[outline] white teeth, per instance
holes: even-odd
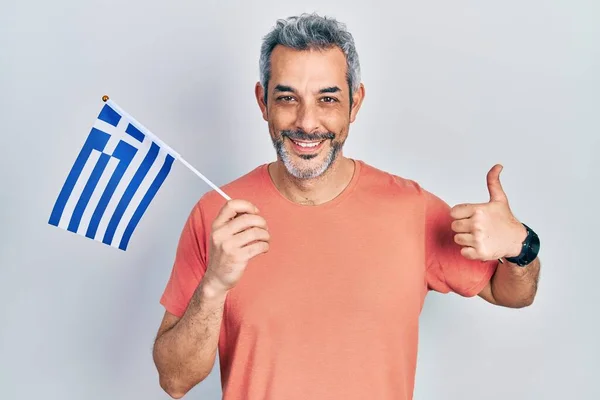
[[[318,145],[322,142],[318,141],[320,142],[303,143],[294,141],[294,143],[301,147],[307,148],[319,146]]]

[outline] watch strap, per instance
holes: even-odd
[[[523,241],[521,253],[515,257],[505,257],[506,260],[519,266],[523,267],[531,263],[537,256],[539,252],[540,247],[540,243],[538,235],[530,228],[525,224],[523,222],[523,226],[527,229],[527,235],[524,241]]]

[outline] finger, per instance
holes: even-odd
[[[471,217],[474,213],[478,205],[474,204],[459,204],[452,207],[450,214],[452,218],[456,220],[459,219],[463,219]]]
[[[232,244],[234,248],[241,248],[256,241],[262,241],[267,242],[270,240],[270,236],[269,232],[261,228],[253,227],[237,234],[232,238]]]
[[[469,218],[465,219],[462,219],[453,221],[451,225],[451,228],[454,232],[459,233],[469,233],[473,232],[473,220]]]
[[[467,233],[460,233],[455,235],[454,236],[454,241],[458,244],[462,246],[470,247],[474,247],[476,245],[476,241],[473,234]]]
[[[476,260],[477,258],[477,252],[475,248],[471,247],[465,247],[461,248],[461,254],[466,258],[472,260]]]
[[[500,174],[503,168],[501,164],[496,164],[488,173],[486,178],[487,182],[488,190],[490,197],[490,201],[508,202],[507,197],[503,189],[502,185],[500,181]]]
[[[248,260],[260,254],[268,252],[269,248],[270,247],[268,242],[264,241],[259,241],[247,246],[243,247],[243,251],[247,254],[244,255],[246,256]]]
[[[267,229],[267,225],[266,221],[262,216],[254,214],[242,214],[227,222],[221,229],[224,235],[234,235],[244,231],[250,228],[256,227],[264,229]]]
[[[258,213],[258,208],[251,203],[247,201],[239,199],[233,199],[228,201],[221,209],[219,213],[213,222],[213,229],[217,229],[221,227],[237,215],[246,213],[250,214],[254,214]]]

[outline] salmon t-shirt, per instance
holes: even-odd
[[[227,294],[219,340],[219,351],[223,399],[350,400],[378,399],[411,400],[413,395],[417,356],[419,317],[427,291],[453,292],[466,297],[474,296],[482,290],[494,273],[497,263],[467,260],[460,253],[460,247],[453,240],[449,205],[412,181],[377,169],[360,160],[355,160],[355,171],[350,183],[340,195],[325,204],[314,206],[299,205],[285,198],[273,185],[266,163],[222,188],[230,197],[247,200],[256,205],[267,222],[271,238],[269,252],[258,256],[250,261],[239,283]],[[181,318],[207,266],[211,224],[226,201],[217,193],[213,190],[204,195],[193,209],[181,235],[172,272],[160,303],[171,313]]]

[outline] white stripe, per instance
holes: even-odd
[[[141,201],[148,191],[150,186],[156,177],[158,173],[164,164],[167,153],[161,149],[154,163],[150,169],[126,210],[115,233],[113,241],[113,245],[118,246],[123,236],[124,232],[133,216]]]
[[[110,135],[111,137],[104,150],[104,152],[111,155],[119,141],[122,140],[137,148],[142,143],[124,131],[128,127],[128,122],[125,118],[121,118],[117,128],[101,120],[97,119],[93,127],[106,133]],[[118,130],[121,128],[122,126],[122,130]]]
[[[139,169],[150,148],[151,143],[149,139],[145,139],[144,143],[139,143],[140,147],[136,153],[128,168],[125,172],[110,201],[106,209],[97,231],[97,237],[102,240],[117,206],[124,194],[126,189],[132,180],[135,174]]]
[[[97,207],[99,201],[106,188],[109,181],[113,174],[115,169],[119,162],[119,160],[115,158],[110,158],[104,171],[98,182],[98,183],[84,211],[77,233],[85,236],[93,213]]]
[[[110,133],[110,138],[105,147],[103,151],[104,153],[112,156],[116,148],[121,141],[126,139],[123,137],[127,135],[124,132],[127,127],[127,121],[123,118],[121,118],[118,124],[118,126],[113,129]]]
[[[129,119],[134,126],[138,128],[141,132],[150,137],[159,147],[165,151],[170,153],[175,159],[179,159],[180,157],[178,153],[159,138],[155,135],[138,121],[125,111],[119,106],[110,99],[108,99],[106,103],[115,111],[119,114],[125,118]]]
[[[86,184],[87,183],[94,168],[99,158],[101,153],[95,150],[93,150],[84,166],[69,198],[66,203],[58,226],[63,229],[67,229],[76,205]]]

